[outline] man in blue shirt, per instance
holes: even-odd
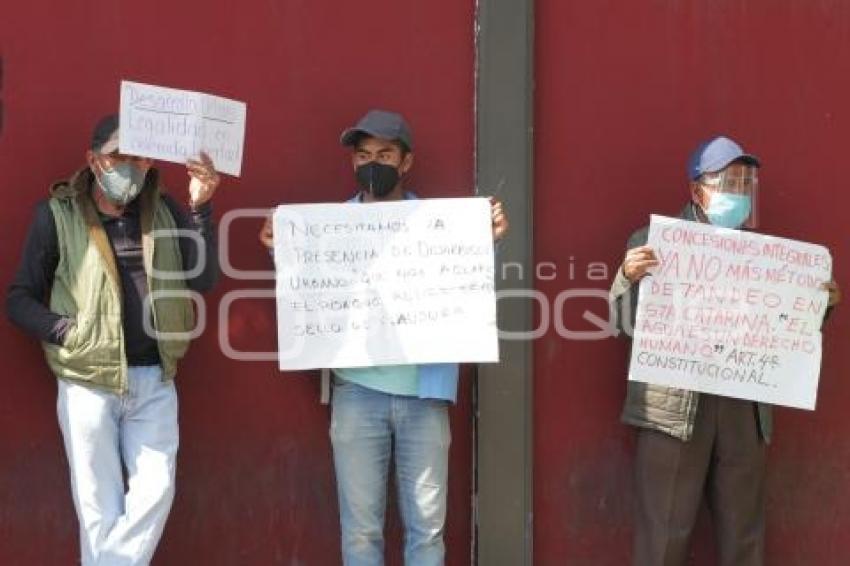
[[[345,566],[382,565],[384,557],[383,533],[390,458],[394,455],[399,504],[405,531],[404,564],[419,566],[443,565],[445,552],[443,537],[446,514],[448,455],[450,440],[448,405],[457,398],[458,364],[423,364],[333,369],[332,419],[330,428],[340,507],[343,557]],[[404,179],[414,164],[413,143],[410,129],[400,114],[372,109],[353,127],[342,132],[341,143],[352,148],[352,163],[359,190],[352,202],[390,201],[417,198],[404,190]],[[498,241],[507,231],[508,221],[501,204],[491,199],[493,238]],[[269,248],[273,242],[271,220],[261,230],[260,239]]]

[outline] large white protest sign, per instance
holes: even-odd
[[[127,81],[121,82],[119,137],[119,148],[122,153],[181,163],[185,163],[189,158],[197,159],[202,151],[206,152],[212,159],[218,171],[236,176],[240,175],[243,152],[246,115],[246,107],[244,103],[208,94],[149,85]]]
[[[287,205],[278,207],[274,215],[274,232],[280,369],[284,370],[450,362],[498,362],[493,249],[489,201],[482,198],[462,198],[369,203]]]
[[[831,279],[832,260],[828,250],[822,246],[653,215],[647,244],[657,252],[661,265],[641,281],[629,379],[725,396],[808,409],[815,408],[822,347],[820,328],[829,296],[820,286]]]

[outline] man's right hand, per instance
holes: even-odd
[[[267,217],[261,230],[258,235],[259,239],[262,244],[268,248],[272,249],[274,244],[273,235],[273,217],[271,212]]]
[[[660,263],[653,249],[648,246],[640,246],[628,250],[623,261],[623,274],[633,284],[637,282],[645,276],[650,268],[657,267]]]

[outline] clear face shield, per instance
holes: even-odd
[[[711,223],[729,228],[744,229],[756,229],[758,225],[758,167],[744,163],[733,163],[721,171],[714,173],[707,173],[701,176],[698,182],[706,191],[708,198],[707,207],[703,211]]]

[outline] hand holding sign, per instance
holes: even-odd
[[[258,235],[258,237],[261,243],[268,248],[273,248],[274,244],[273,229],[273,209],[266,218],[262,227]]]
[[[203,150],[200,155],[200,161],[193,160],[189,160],[187,164],[187,172],[191,179],[189,187],[190,197],[190,204],[193,209],[198,207],[209,201],[213,195],[220,182],[220,176],[216,171],[212,160]]]
[[[649,246],[644,245],[630,249],[626,253],[623,264],[623,274],[631,283],[635,283],[644,277],[650,269],[658,266],[659,262],[654,250]]]
[[[828,304],[829,307],[833,307],[840,303],[842,295],[840,289],[838,285],[835,281],[831,281],[823,283],[823,288],[827,291],[829,295]]]
[[[509,222],[502,203],[494,197],[488,197],[491,207],[492,233],[494,241],[498,241],[506,234],[509,228]]]

